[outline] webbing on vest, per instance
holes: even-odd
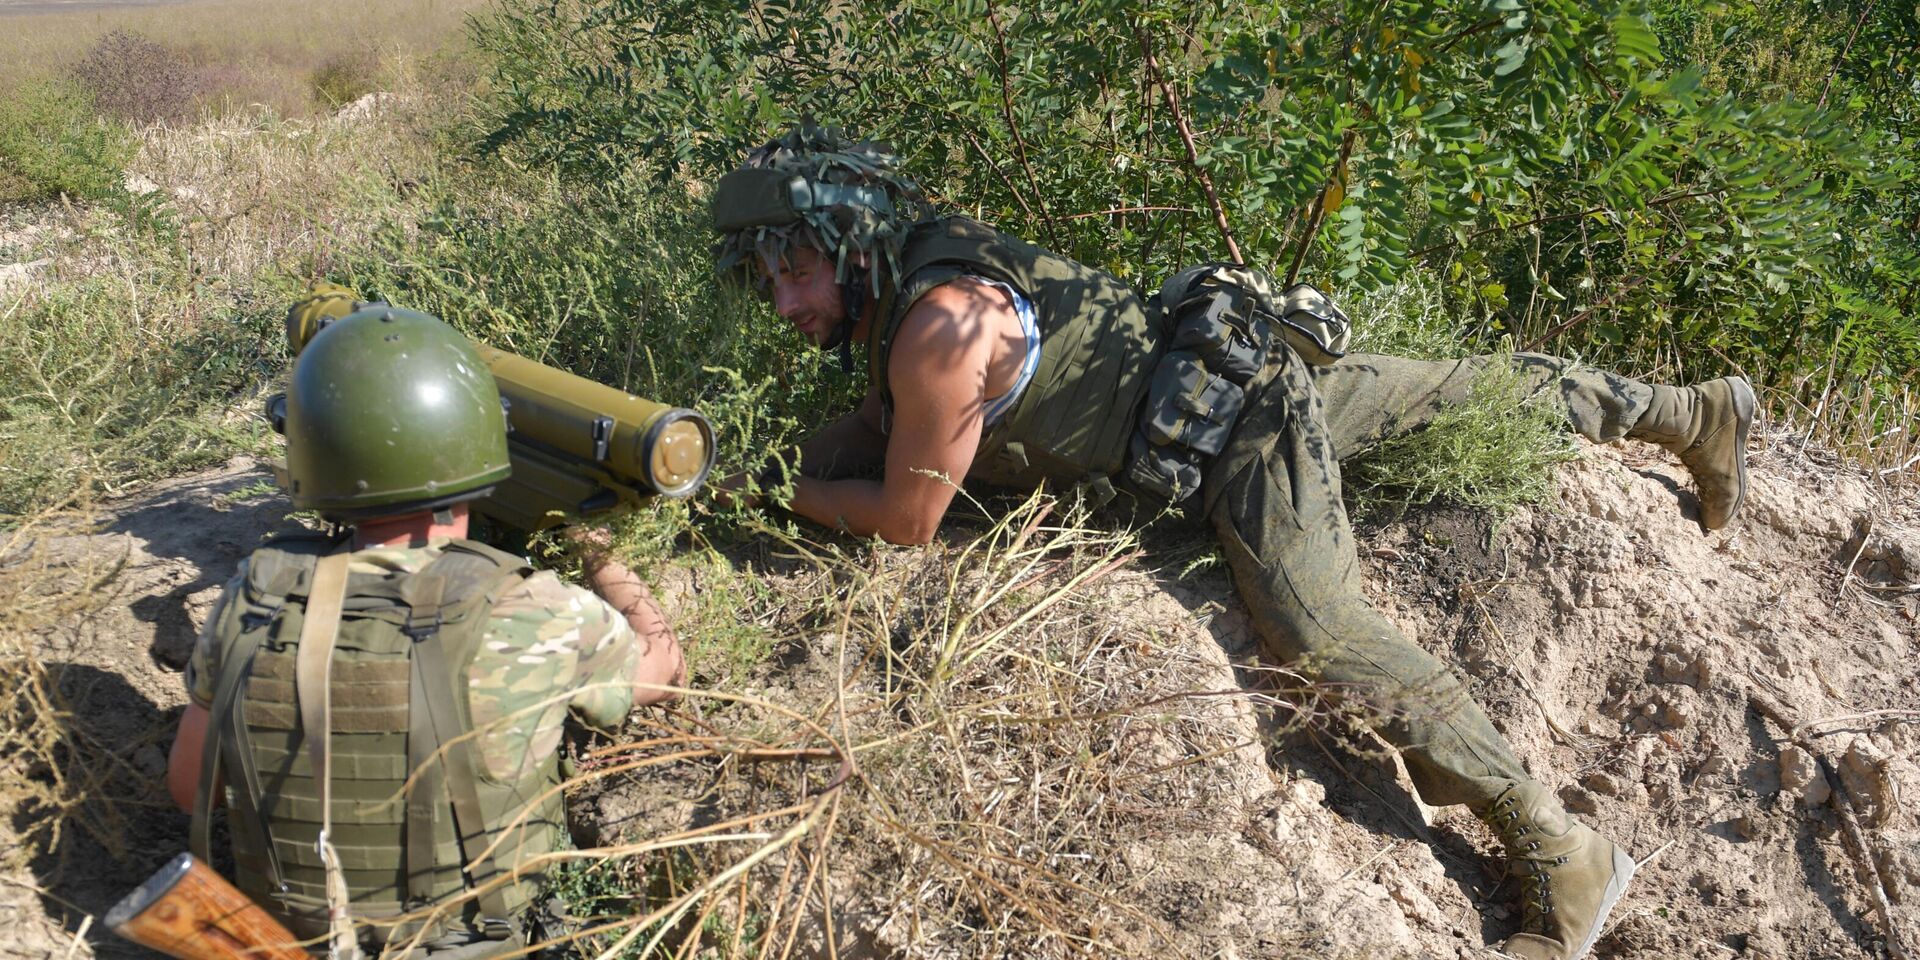
[[[334,814],[331,834],[346,874],[362,944],[428,943],[447,934],[509,938],[512,918],[530,901],[531,886],[502,876],[494,864],[540,856],[560,842],[565,820],[559,799],[548,791],[559,775],[551,758],[502,781],[479,765],[465,680],[499,596],[530,572],[523,560],[478,544],[455,540],[421,572],[351,575],[337,649],[331,659],[332,803],[322,803],[316,765],[301,748],[306,722],[298,717],[296,664],[318,557],[334,549],[334,542],[298,535],[277,540],[252,555],[242,590],[226,598],[214,626],[217,649],[214,717],[196,810],[194,842],[205,857],[213,782],[223,774],[229,779],[238,886],[268,906],[302,937],[324,934],[324,864],[311,849],[328,811]],[[490,846],[493,862],[475,859]]]
[[[231,778],[237,774],[240,782],[234,793],[234,815],[230,819],[230,829],[248,832],[254,849],[263,851],[268,884],[272,889],[284,889],[283,874],[256,802],[262,793],[251,753],[243,748],[247,733],[243,712],[237,708],[239,696],[265,634],[257,630],[240,630],[231,645],[222,643],[208,729],[203,748],[189,835],[189,849],[204,862],[211,863],[211,807],[223,765]],[[221,628],[240,617],[234,606],[243,598],[229,596],[220,612]],[[276,607],[286,601],[284,588],[260,598]],[[330,549],[337,545],[334,540],[308,536],[304,541]]]
[[[407,632],[414,640],[410,684],[415,697],[410,715],[409,755],[414,755],[413,734],[425,734],[431,746],[427,754],[443,753],[440,769],[452,802],[460,844],[467,858],[469,879],[480,891],[476,898],[481,908],[483,932],[496,941],[508,939],[516,935],[500,884],[491,883],[498,874],[491,853],[486,851],[488,826],[477,788],[478,765],[471,738],[459,738],[466,727],[452,699],[456,683],[463,689],[464,661],[455,669],[444,648],[438,617],[446,581],[431,568],[410,578],[402,589],[413,611]],[[409,824],[409,835],[430,831],[430,824]],[[430,623],[420,615],[433,610]]]

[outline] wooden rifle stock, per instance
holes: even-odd
[[[190,853],[181,853],[107,912],[105,924],[122,937],[181,960],[312,960],[297,938],[255,902]]]

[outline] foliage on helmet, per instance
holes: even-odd
[[[835,281],[845,283],[855,254],[865,253],[869,262],[887,269],[870,271],[871,294],[879,296],[882,272],[896,283],[898,259],[908,227],[931,211],[919,186],[899,171],[900,157],[885,143],[849,140],[840,130],[805,123],[750,152],[736,173],[751,170],[771,170],[803,177],[814,196],[825,198],[811,208],[792,210],[786,221],[727,229],[725,207],[743,200],[724,178],[714,194],[715,224],[722,236],[715,248],[717,268],[724,275],[736,271],[746,272],[751,281],[755,257],[773,268],[785,260],[796,243],[815,248],[835,264]]]

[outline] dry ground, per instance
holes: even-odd
[[[837,736],[860,747],[861,773],[810,855],[831,867],[794,902],[798,952],[919,956],[1061,955],[1471,957],[1512,928],[1511,892],[1484,863],[1489,837],[1462,811],[1421,809],[1388,758],[1358,756],[1325,726],[1283,723],[1303,701],[1243,692],[1265,683],[1243,610],[1220,573],[1147,558],[1115,568],[1050,607],[1021,595],[1007,603],[1046,611],[1004,636],[994,676],[959,672],[936,710],[872,664],[915,659],[863,648],[856,625],[775,612],[783,654],[741,690],[818,716],[841,710]],[[1920,940],[1912,899],[1920,889],[1915,807],[1920,628],[1920,503],[1871,488],[1860,476],[1783,453],[1762,455],[1744,520],[1728,532],[1703,537],[1682,512],[1692,503],[1677,465],[1639,449],[1591,448],[1562,478],[1558,503],[1522,513],[1496,530],[1473,514],[1438,510],[1366,532],[1372,598],[1422,644],[1455,660],[1529,766],[1587,819],[1647,861],[1595,955],[1619,958],[1878,958],[1883,928],[1841,837],[1831,790],[1752,706],[1758,693],[1794,710],[1856,798],[1910,944]],[[184,844],[185,818],[164,805],[162,748],[183,701],[178,673],[187,643],[231,565],[284,517],[258,466],[242,461],[107,505],[99,532],[43,539],[56,564],[125,555],[113,597],[38,639],[84,743],[115,758],[111,797],[91,798],[100,831],[68,827],[55,848],[0,884],[1,953],[18,956],[134,955],[85,920]],[[795,780],[698,763],[605,777],[573,795],[581,842],[630,840],[753,810]],[[966,560],[959,542],[927,551],[883,551],[871,561],[923,590]],[[1023,716],[1020,662],[1050,662],[1047,702],[1102,708],[1061,710],[1041,737]],[[818,569],[777,550],[734,558],[795,592],[820,591]],[[968,832],[1003,822],[1026,833],[986,868],[967,858]],[[951,726],[936,752],[905,752],[897,738],[921,709]],[[1001,715],[964,705],[971,687],[1011,705]],[[683,610],[697,602],[703,578],[689,573],[674,595]],[[714,726],[761,722],[701,706]]]

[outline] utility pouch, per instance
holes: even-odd
[[[1163,358],[1155,370],[1142,416],[1142,426],[1146,440],[1155,445],[1178,445],[1209,456],[1219,453],[1224,447],[1244,402],[1244,393],[1238,385],[1209,371],[1196,354],[1177,350]]]
[[[1143,433],[1136,431],[1132,437],[1126,478],[1130,485],[1176,503],[1199,490],[1202,479],[1202,456],[1193,450],[1175,445],[1153,445]]]
[[[1319,366],[1331,365],[1345,355],[1350,332],[1349,318],[1320,291],[1304,283],[1280,292],[1266,273],[1229,263],[1209,263],[1186,268],[1169,279],[1157,295],[1170,352],[1157,363],[1131,447],[1125,477],[1133,486],[1177,502],[1198,491],[1206,460],[1223,450],[1244,403],[1243,386],[1264,368],[1276,348],[1271,337],[1277,330],[1302,361]]]
[[[1316,366],[1331,365],[1345,355],[1351,328],[1350,319],[1328,297],[1309,284],[1297,284],[1282,294],[1279,315],[1285,338],[1302,359]]]
[[[1200,286],[1173,310],[1170,349],[1196,353],[1207,369],[1238,385],[1243,385],[1265,365],[1272,328],[1255,295],[1242,287],[1208,282]]]
[[[1329,366],[1345,355],[1351,330],[1350,319],[1325,294],[1308,284],[1298,284],[1281,292],[1273,278],[1261,271],[1229,263],[1209,263],[1186,268],[1169,279],[1159,293],[1159,299],[1176,323],[1187,314],[1188,305],[1212,288],[1238,289],[1251,298],[1250,316],[1277,327],[1287,343],[1310,365]],[[1178,337],[1181,331],[1175,326],[1168,331]]]

